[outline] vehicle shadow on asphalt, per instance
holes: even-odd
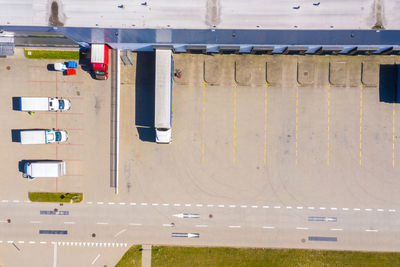
[[[17,143],[21,142],[21,138],[20,136],[22,129],[13,129],[12,128],[11,133],[12,142],[19,142]]]
[[[397,79],[399,78],[397,74],[398,68],[399,65],[380,65],[379,76],[379,98],[380,102],[393,103],[399,103],[400,101],[400,92],[397,92],[400,88],[396,88],[398,87],[398,83]]]
[[[136,125],[140,140],[147,142],[155,142],[154,116],[155,100],[155,52],[138,52],[137,55],[136,69],[135,100],[135,125]]]

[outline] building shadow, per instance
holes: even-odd
[[[379,98],[380,102],[393,103],[400,103],[400,86],[399,82],[400,82],[398,75],[400,70],[398,65],[380,65],[379,74]]]
[[[155,52],[138,52],[137,55],[136,69],[135,102],[135,125],[136,125],[140,140],[147,142],[155,142],[154,116],[155,100]]]

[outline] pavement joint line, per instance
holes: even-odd
[[[196,204],[197,207],[203,207],[203,204]]]
[[[97,204],[101,205],[105,203],[103,202],[97,202]]]
[[[276,227],[272,226],[264,226],[261,228],[266,229],[273,229]]]
[[[305,227],[296,227],[297,230],[309,230],[309,228]]]
[[[106,222],[96,222],[97,225],[107,225],[110,223]]]
[[[199,227],[204,228],[208,227],[208,225],[195,225],[195,227]]]
[[[227,227],[231,228],[241,228],[241,226],[235,225],[231,225]]]
[[[124,202],[120,202],[119,205],[126,205],[126,203]]]
[[[116,203],[112,202],[108,202],[109,205],[114,205]]]
[[[334,231],[341,231],[344,229],[338,228],[332,228],[329,230]]]

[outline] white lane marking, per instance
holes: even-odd
[[[19,203],[21,201],[17,200],[14,200],[11,202],[15,203]]]
[[[197,207],[203,207],[203,204],[196,204]]]
[[[273,229],[276,227],[272,226],[264,226],[261,228],[266,229]]]
[[[325,207],[320,207],[319,209],[321,210],[325,210],[327,208]]]
[[[195,227],[201,227],[204,228],[209,226],[207,225],[195,225]]]
[[[41,223],[41,221],[30,221],[30,223],[36,224]]]
[[[123,202],[120,202],[119,205],[125,205],[127,203]]]
[[[9,200],[2,200],[3,203],[5,203],[9,202]]]
[[[18,241],[19,244],[24,244],[26,242],[22,241]]]
[[[142,206],[147,206],[149,204],[147,203],[141,203]]]
[[[337,208],[336,207],[332,207],[329,209],[333,210],[337,210]]]
[[[97,225],[108,225],[108,222],[96,222]]]
[[[3,220],[1,220],[0,223],[7,223],[9,221]]]
[[[394,209],[390,209],[387,211],[392,212],[396,212],[396,210]]]
[[[329,230],[334,231],[341,231],[344,229],[338,228],[332,228]]]
[[[26,200],[23,202],[27,203],[31,203],[31,201],[30,200]]]
[[[161,205],[165,206],[169,206],[169,204],[168,203],[164,203]]]
[[[143,224],[137,223],[129,223],[130,226],[140,226]]]
[[[172,227],[175,225],[171,224],[162,224],[163,227]]]
[[[383,212],[385,210],[383,209],[377,209],[378,212]]]
[[[192,205],[190,204],[185,204],[186,207],[190,207]]]
[[[282,207],[278,206],[274,206],[274,209],[280,209]]]
[[[253,206],[250,207],[252,208],[258,208],[258,206],[257,205],[253,205]]]
[[[6,242],[10,244],[14,242],[15,241],[10,240]]]
[[[41,241],[40,244],[47,244],[47,242],[45,241]]]
[[[360,211],[360,208],[353,208],[354,211]]]
[[[298,206],[297,209],[303,209],[303,207],[302,206]]]
[[[130,203],[131,206],[135,206],[137,204],[133,202]]]
[[[101,205],[105,203],[103,202],[97,202],[97,204]]]
[[[236,205],[229,205],[230,208],[236,208]]]
[[[350,209],[348,208],[342,208],[343,211],[348,211]]]
[[[109,205],[114,205],[116,203],[112,202],[108,202]]]
[[[95,263],[98,259],[100,256],[100,254],[98,254],[92,262],[91,264],[94,265],[92,264],[96,264]]]
[[[116,237],[120,235],[121,234],[126,231],[126,229],[122,229],[122,230],[115,234],[114,237]]]
[[[261,207],[264,209],[268,209],[270,207],[265,205]]]
[[[2,239],[1,241],[0,239],[0,244],[3,243]]]
[[[247,208],[247,205],[242,205],[239,207],[243,208]]]
[[[53,262],[53,267],[56,267],[57,265],[57,244],[55,243],[53,243],[54,247],[54,251]]]
[[[242,226],[234,225],[232,225],[227,227],[231,228],[240,228]]]
[[[370,208],[366,208],[365,211],[372,211],[372,209]]]
[[[29,241],[29,244],[35,244],[37,242],[33,241]]]
[[[367,229],[364,231],[369,232],[378,232],[378,230],[374,229]]]
[[[177,203],[175,203],[174,206],[181,206],[181,204]]]
[[[218,205],[219,208],[224,208],[224,205]]]
[[[290,206],[286,206],[286,209],[292,209],[292,207]]]
[[[85,202],[90,205],[91,204],[93,204],[93,202]]]
[[[159,206],[159,204],[157,203],[152,203],[152,206]]]
[[[296,227],[297,230],[307,230],[310,228],[304,227]]]
[[[208,204],[207,207],[214,207],[216,205],[212,204]]]
[[[314,207],[308,207],[309,210],[314,210]]]
[[[64,222],[64,224],[75,224],[75,222]]]

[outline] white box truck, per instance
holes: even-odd
[[[67,131],[61,130],[23,130],[20,133],[20,140],[21,144],[48,144],[58,142],[63,142],[67,141],[68,137]]]
[[[24,176],[29,179],[40,178],[38,177],[47,178],[55,178],[63,176],[66,174],[66,165],[64,161],[56,160],[47,160],[43,161],[29,161],[24,164]]]
[[[20,97],[20,110],[23,111],[58,111],[69,110],[71,106],[71,104],[70,100],[66,99],[62,99],[47,97]]]
[[[155,120],[156,142],[159,143],[167,144],[171,142],[171,122],[172,110],[171,106],[172,96],[172,51],[168,49],[156,49],[155,54],[156,55],[155,60],[156,64],[155,73]]]

